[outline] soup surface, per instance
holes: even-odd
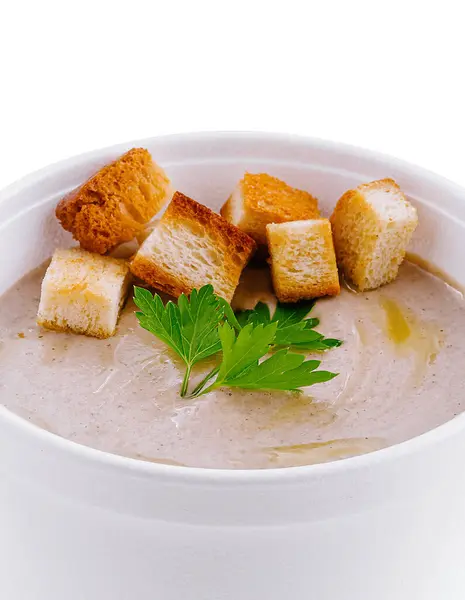
[[[184,366],[163,343],[138,326],[132,301],[125,306],[115,338],[103,340],[41,330],[35,323],[44,266],[29,274],[0,298],[0,401],[9,409],[41,427],[69,439],[102,450],[144,460],[179,465],[227,469],[287,467],[323,462],[368,452],[411,438],[443,423],[461,412],[465,389],[464,371],[465,305],[462,295],[437,277],[406,261],[396,282],[372,292],[358,294],[346,287],[338,297],[318,301],[311,314],[320,318],[319,332],[345,341],[343,345],[320,356],[323,368],[340,374],[332,381],[310,387],[303,394],[220,390],[193,400],[183,400],[178,394]],[[274,303],[266,273],[248,269],[236,297],[236,304],[251,308],[257,299]],[[197,366],[198,377],[213,367],[211,361]]]

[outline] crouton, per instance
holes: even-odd
[[[78,248],[63,250],[56,250],[43,280],[37,322],[41,326],[50,330],[72,332],[100,338],[107,338],[114,334],[118,318],[128,292],[131,278],[127,261],[93,254]]]
[[[300,300],[330,295],[337,295],[340,291],[340,287],[330,223],[328,219],[317,219],[277,224],[268,224],[266,228],[271,260],[271,269],[274,289],[279,302],[296,302]]]
[[[347,191],[339,200],[331,218],[337,260],[346,277],[354,283],[361,291],[374,289],[395,279],[418,220],[416,209],[409,203],[396,182],[391,179],[385,179],[361,185],[355,189]]]
[[[56,215],[65,230],[70,231],[84,249],[104,255],[119,244],[132,240],[164,205],[172,195],[169,179],[161,168],[154,163],[149,152],[141,148],[131,150],[112,163],[104,167],[80,187],[73,191],[60,201],[56,209]]]
[[[242,180],[241,179],[230,197],[221,209],[221,215],[230,222],[249,235],[259,244],[266,245],[266,224],[271,223],[278,223],[318,218],[320,216],[317,199],[307,192],[291,187],[284,182],[267,174],[254,174],[246,173]]]
[[[255,241],[206,207],[180,193],[176,192],[164,215],[155,225],[152,232],[143,243],[131,264],[132,273],[151,286],[176,297],[183,293],[189,294],[194,289],[210,283],[217,294],[230,301],[238,284],[240,275],[255,249]]]

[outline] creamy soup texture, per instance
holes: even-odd
[[[161,342],[138,326],[131,299],[125,306],[115,338],[101,340],[42,330],[34,324],[45,267],[30,273],[0,298],[0,403],[35,424],[68,439],[106,451],[148,461],[180,465],[226,469],[287,467],[323,462],[369,452],[405,440],[440,425],[461,412],[465,389],[464,373],[465,305],[462,295],[444,282],[412,263],[405,262],[395,283],[368,293],[357,293],[346,286],[338,297],[318,300],[311,314],[320,318],[319,332],[344,340],[344,345],[319,356],[323,368],[340,374],[331,382],[315,385],[300,394],[294,393],[230,390],[220,390],[193,400],[182,400],[178,394],[183,372],[181,361]],[[274,303],[266,273],[248,269],[235,300],[238,305],[251,307],[257,299]],[[197,366],[197,377],[213,367],[212,361]]]

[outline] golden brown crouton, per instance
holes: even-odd
[[[267,232],[271,262],[271,268],[274,288],[278,300],[282,302],[296,302],[300,300],[338,294],[340,290],[339,280],[333,244],[330,221],[326,219],[318,219],[267,225]]]
[[[217,294],[230,301],[238,284],[241,273],[255,249],[255,241],[211,210],[180,193],[176,192],[164,215],[155,225],[152,232],[143,243],[131,264],[131,269],[134,274],[151,286],[176,297],[183,293],[189,294],[194,289],[210,283]]]
[[[127,295],[131,278],[127,261],[93,254],[78,248],[56,250],[43,280],[37,320],[38,324],[48,329],[78,333],[100,338],[106,338],[114,334],[120,311]]]
[[[395,181],[390,178],[361,185],[355,189],[347,191],[339,200],[331,218],[337,260],[345,275],[349,279],[362,291],[376,288],[395,279],[412,235],[417,225],[418,219],[416,210],[408,201]]]
[[[170,182],[163,170],[155,164],[147,150],[140,148],[131,150],[112,163],[102,168],[84,184],[63,198],[56,208],[56,215],[65,230],[70,231],[84,249],[101,254],[105,254],[119,244],[130,241],[163,206],[171,198]]]
[[[307,192],[292,187],[277,178],[264,173],[260,174],[254,174],[246,173],[242,180],[240,180],[232,194],[221,210],[222,216],[230,222],[249,235],[259,244],[266,244],[266,224],[271,223],[278,223],[309,219],[315,219],[320,216],[317,199]]]

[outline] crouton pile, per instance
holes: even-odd
[[[254,174],[246,173],[236,186],[218,214],[173,188],[168,176],[145,149],[133,149],[98,171],[81,186],[64,197],[56,208],[56,215],[64,229],[70,232],[81,247],[56,251],[44,278],[37,321],[41,326],[58,331],[68,331],[104,338],[114,335],[119,316],[130,288],[131,277],[136,277],[150,287],[176,297],[209,283],[217,294],[231,303],[242,272],[252,257],[268,257],[275,295],[280,302],[292,302],[324,296],[334,296],[340,292],[339,271],[362,291],[374,289],[395,279],[418,220],[416,211],[393,179],[385,179],[361,185],[343,194],[329,219],[321,216],[316,197],[307,191],[297,189],[266,173]],[[135,249],[129,260],[109,256],[127,246]],[[166,207],[164,214],[155,220],[159,212]]]

